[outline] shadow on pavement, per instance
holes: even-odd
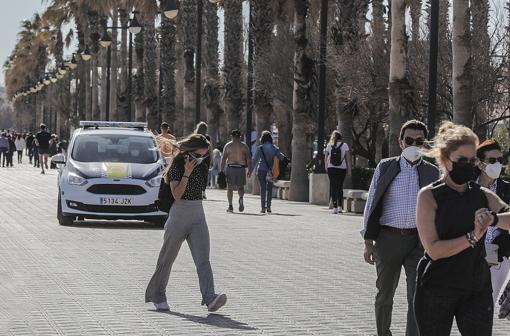
[[[76,228],[103,229],[113,229],[136,230],[162,230],[164,229],[153,224],[140,221],[98,221],[88,220],[86,221],[75,221],[71,227]]]
[[[241,330],[258,330],[257,328],[249,326],[248,324],[234,320],[227,316],[219,314],[208,314],[206,317],[187,314],[171,311],[160,311],[152,310],[150,311],[176,316],[182,318],[195,323],[204,324],[213,326],[221,328]]]

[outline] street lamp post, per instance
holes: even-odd
[[[106,121],[109,121],[110,104],[111,71],[111,47],[112,39],[108,33],[108,29],[128,29],[129,33],[128,67],[128,108],[129,118],[133,121],[132,108],[132,43],[132,35],[140,32],[142,28],[136,17],[138,11],[133,11],[133,18],[129,20],[129,23],[127,27],[123,26],[118,26],[104,27],[104,32],[99,42],[101,46],[107,48],[107,79],[105,113],[105,117]]]
[[[320,25],[320,48],[319,81],[319,103],[318,120],[317,122],[318,126],[317,151],[314,172],[320,174],[325,173],[324,156],[324,121],[326,105],[326,63],[327,41],[327,22],[328,0],[321,0]]]
[[[438,36],[439,14],[439,0],[431,0],[430,42],[429,55],[429,72],[428,95],[428,106],[427,121],[429,132],[431,139],[435,133],[436,102],[437,104],[437,73],[438,51]]]

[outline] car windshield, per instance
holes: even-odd
[[[84,162],[120,162],[129,163],[148,164],[156,162],[159,158],[157,147],[153,138],[144,136],[113,134],[82,134],[76,138],[72,153],[72,158],[77,161]]]

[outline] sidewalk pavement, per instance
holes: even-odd
[[[11,168],[0,168],[0,189],[2,193],[0,204],[0,335],[371,335],[375,334],[373,307],[375,292],[375,269],[363,262],[363,244],[359,233],[363,218],[355,215],[332,215],[327,208],[307,204],[275,200],[272,215],[260,215],[258,197],[246,196],[246,213],[226,214],[226,195],[224,191],[208,190],[208,200],[204,201],[211,237],[211,258],[217,291],[228,294],[228,304],[216,314],[208,314],[205,308],[200,306],[201,298],[196,273],[188,247],[184,243],[174,266],[167,291],[171,313],[156,313],[151,304],[144,304],[144,291],[154,269],[164,232],[148,224],[130,221],[118,222],[86,221],[65,228],[56,222],[57,171],[51,170],[44,176],[36,169],[25,165]],[[406,307],[404,278],[395,298],[393,321],[394,335],[404,335]],[[494,335],[510,335],[510,321],[495,321]]]

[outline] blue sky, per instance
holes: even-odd
[[[1,0],[2,8],[2,14],[0,14],[0,65],[4,65],[3,64],[13,49],[15,45],[17,37],[17,33],[20,29],[20,22],[25,19],[31,18],[35,12],[42,12],[45,6],[43,5],[41,0],[19,0],[13,1]],[[0,86],[4,86],[4,75],[3,71],[0,71]]]

